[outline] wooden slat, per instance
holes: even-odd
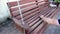
[[[27,16],[33,13],[34,13],[34,12],[39,10],[39,8],[35,8],[37,9],[34,9],[23,14],[23,17]]]
[[[39,11],[38,11],[34,12],[34,13],[29,15],[25,17],[24,16],[24,20],[28,19],[34,15],[39,13]]]
[[[36,24],[31,27],[31,31],[30,32],[34,31],[41,23],[42,21],[39,20]]]
[[[29,24],[29,21],[35,18],[38,14],[35,15],[30,18],[26,20],[24,21]]]
[[[29,3],[28,3],[21,5],[21,9],[27,7],[34,5],[36,5],[36,3],[35,2],[31,2]]]
[[[39,19],[38,17],[37,19],[30,24],[28,25],[31,27],[35,24],[36,24]]]
[[[41,23],[43,24],[39,25],[39,27],[38,27],[32,32],[29,34],[37,34],[38,30],[41,30],[43,26],[45,23]]]
[[[49,8],[44,11],[41,12],[43,12],[42,15],[47,15],[47,13],[50,12],[48,11],[52,9],[48,7]]]
[[[15,7],[17,8],[9,8],[10,10],[10,12],[18,11],[19,9],[19,7]]]
[[[47,11],[51,9],[49,7],[45,7],[47,8],[43,8],[45,9],[43,11],[42,9],[40,13],[41,15],[46,14]]]
[[[39,7],[35,5],[29,7],[27,7],[23,9],[20,10],[24,13],[28,11],[33,10],[33,9]],[[34,7],[33,8],[33,6],[34,6]]]
[[[39,25],[39,27],[38,27],[32,32],[30,33],[33,34],[37,34],[40,29],[40,33],[42,29],[43,28],[48,24],[46,23],[41,23],[43,24]]]
[[[10,2],[6,3],[10,6],[9,7],[17,6],[18,5],[17,1],[13,1],[15,2]]]
[[[53,12],[55,13],[51,13],[53,14],[49,17],[51,18],[54,18],[57,13],[58,13],[60,9],[58,7],[58,9]]]
[[[57,9],[55,8],[54,10],[54,7],[52,11],[51,9],[51,12],[47,15],[46,16],[48,17],[52,15],[52,13]]]
[[[36,17],[35,17],[28,22],[28,24],[30,24],[38,18],[37,14]]]
[[[19,16],[20,15],[20,11],[16,11],[12,12],[13,17]]]
[[[47,2],[42,2],[40,3],[39,1],[38,5],[44,4],[41,6],[48,4]]]
[[[14,17],[19,20],[21,19],[21,18],[20,14],[19,16]]]
[[[19,3],[21,4],[19,5],[31,2],[34,2],[36,0],[27,0],[29,1],[25,0],[19,1]]]

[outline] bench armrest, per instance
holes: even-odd
[[[26,24],[22,24],[21,20],[15,19],[17,18],[12,18],[12,19],[15,23],[16,24],[24,29],[29,29],[29,28],[28,24],[24,23]]]

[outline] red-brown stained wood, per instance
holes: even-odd
[[[39,14],[35,15],[32,17],[26,20],[25,21],[29,23],[30,21],[31,20],[35,18],[34,16],[38,17],[36,16]],[[44,10],[48,9],[48,7],[45,7]],[[40,11],[41,13],[43,12],[41,11]]]
[[[30,24],[29,21],[34,19],[38,14],[35,15],[30,18],[24,21],[27,22],[29,24]]]
[[[39,8],[35,8],[37,9],[34,9],[23,14],[23,17],[27,16],[33,13],[34,13],[34,12],[39,10]]]
[[[28,15],[24,20],[27,18],[28,20],[29,16]],[[36,13],[38,12],[37,10]],[[32,13],[32,15],[33,15],[33,14]]]
[[[38,14],[40,12],[38,11],[34,12],[34,13],[29,15],[23,18],[26,18],[23,20],[25,20],[33,16],[34,15]]]
[[[39,7],[35,5],[33,8],[33,6],[28,8],[23,9],[20,11],[24,12],[29,11],[31,11],[29,10]]]
[[[39,19],[38,17],[37,19],[36,19],[29,24],[30,28],[31,27],[37,23],[38,23]]]
[[[29,3],[31,2],[34,2],[36,0],[23,0],[18,2],[21,4],[19,5]]]
[[[59,12],[60,9],[58,7],[58,10],[54,10],[56,11],[49,17],[52,18],[53,17],[54,19],[55,15]],[[58,12],[57,12],[57,11],[58,11]]]
[[[32,4],[23,5],[20,7],[21,9],[27,7],[37,4],[35,3],[30,3]]]
[[[18,16],[14,17],[19,20],[21,20],[21,16],[20,15]]]
[[[19,16],[20,15],[20,11],[16,11],[12,12],[13,17]]]
[[[17,1],[13,1],[15,2],[8,2],[9,7],[17,6],[18,5]]]
[[[36,17],[31,19],[28,23],[29,24],[30,24],[38,18],[37,14]]]
[[[19,9],[19,7],[14,7],[16,8],[10,8],[11,13],[12,12],[20,10]]]

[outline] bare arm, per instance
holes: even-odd
[[[45,17],[44,16],[40,16],[42,19],[43,20],[49,24],[58,25],[59,27],[59,24],[58,19],[54,19]]]

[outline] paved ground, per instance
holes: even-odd
[[[10,22],[12,21],[6,21],[6,22],[0,25],[0,34],[23,34],[18,30],[17,30],[13,23]]]
[[[60,27],[53,25],[48,25],[47,29],[44,31],[44,34],[60,34]]]

